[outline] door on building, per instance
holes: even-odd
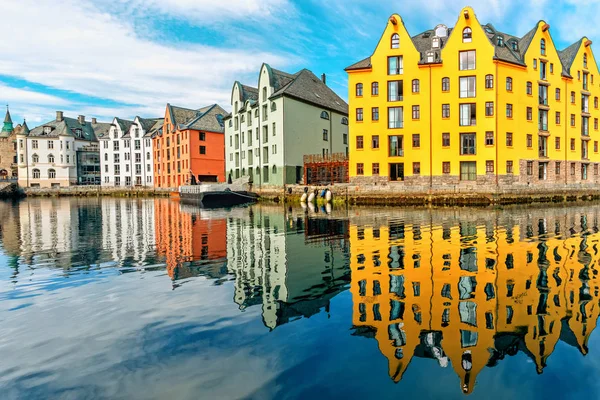
[[[390,163],[389,166],[389,180],[392,181],[404,181],[404,163]]]
[[[539,172],[538,174],[539,180],[546,180],[547,178],[548,163],[546,162],[540,162],[539,165]]]
[[[296,166],[296,183],[302,183],[303,179],[302,175],[303,169],[303,167],[301,166]]]

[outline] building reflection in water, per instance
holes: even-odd
[[[477,374],[486,366],[493,367],[504,358],[522,351],[534,361],[538,374],[542,372],[558,341],[562,340],[586,355],[588,338],[596,325],[599,307],[598,300],[598,209],[590,208],[594,212],[563,210],[543,210],[514,217],[509,213],[466,211],[398,212],[385,218],[374,219],[366,215],[352,219],[350,230],[353,309],[353,323],[356,334],[375,338],[381,351],[389,360],[389,375],[395,382],[400,380],[414,357],[435,359],[440,367],[452,367],[460,378],[462,391],[469,394],[473,390]],[[533,220],[531,215],[542,216]]]
[[[235,287],[234,300],[242,309],[257,304],[262,305],[263,322],[268,328],[273,329],[292,320],[317,314],[322,310],[329,312],[329,301],[342,291],[347,290],[350,279],[349,260],[348,219],[331,218],[324,215],[318,218],[309,218],[301,209],[284,211],[281,206],[261,206],[247,209],[235,209],[229,214],[227,230],[228,237],[227,244],[228,269],[235,277]]]

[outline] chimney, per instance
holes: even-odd
[[[97,124],[97,120],[94,116],[92,119],[92,124]]]
[[[85,125],[85,116],[81,115],[78,116],[78,121],[81,125]]]
[[[323,83],[326,85],[327,84],[326,79],[326,75],[327,74],[323,73],[321,78]]]
[[[56,121],[58,122],[62,122],[63,120],[63,112],[61,111],[56,111]]]

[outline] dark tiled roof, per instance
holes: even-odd
[[[164,122],[164,118],[159,118],[161,119],[156,119],[154,123],[146,132],[145,137],[154,137],[155,134],[160,133],[161,133],[163,128]]]
[[[171,122],[176,126],[187,124],[186,123],[197,116],[199,111],[175,106],[168,105],[171,116]]]
[[[164,121],[164,119],[162,118],[154,118],[150,119],[138,117],[137,118],[142,128],[145,132],[148,132],[154,126],[157,121]]]
[[[100,124],[93,124],[89,122],[82,124],[79,123],[78,119],[64,117],[62,121],[58,121],[55,119],[37,127],[30,131],[29,136],[34,137],[49,137],[70,136],[82,140],[93,141],[97,141],[96,131],[103,132],[111,124],[98,123]],[[52,128],[51,132],[47,134],[44,133],[44,127],[48,127]],[[79,129],[81,129],[82,136],[78,136],[75,132]]]
[[[131,127],[134,123],[133,121],[121,119],[117,117],[115,119],[121,130],[124,134],[129,132],[129,131]]]
[[[350,67],[345,68],[346,71],[353,70],[371,68],[372,66],[371,62],[371,58],[370,56],[356,63],[349,66]]]
[[[318,78],[310,70],[304,69],[297,73],[294,77],[288,84],[277,91],[270,97],[272,99],[281,96],[287,96],[295,98],[317,106],[332,110],[342,114],[348,115],[348,104],[343,100],[331,89]]]
[[[558,52],[559,57],[563,66],[563,75],[571,78],[570,69],[577,54],[581,45],[581,39],[563,50]]]
[[[242,102],[246,102],[248,100],[258,101],[258,89],[250,86],[244,85],[240,85],[242,89]]]
[[[186,124],[185,129],[190,129],[220,133],[224,133],[225,128],[223,120],[227,113],[223,108],[216,104],[201,108],[197,117],[193,119]]]
[[[287,85],[293,80],[294,80],[298,73],[294,75],[278,70],[271,68],[267,63],[267,67],[271,69],[271,79],[270,86],[272,86],[276,92]]]
[[[95,123],[97,124],[92,124],[96,138],[100,138],[103,137],[108,134],[109,130],[112,125],[111,123]]]

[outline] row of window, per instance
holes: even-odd
[[[142,178],[138,176],[136,177],[135,178],[135,185],[142,185]],[[127,176],[126,178],[125,176],[125,186],[131,186],[131,177]],[[121,181],[119,176],[115,177],[115,186],[120,186]],[[147,175],[146,179],[146,183],[152,183],[152,177]],[[104,180],[105,183],[110,183],[110,179],[107,175]]]
[[[52,164],[55,163],[55,158],[53,154],[49,154],[47,157],[48,163]],[[32,158],[32,162],[35,163],[39,163],[39,155],[33,153]],[[24,157],[22,153],[20,156],[20,162],[23,163],[24,161]],[[67,163],[70,163],[70,154],[66,156]],[[62,164],[64,161],[64,157],[61,153],[60,158]]]
[[[142,165],[140,164],[135,164],[135,172],[138,176],[142,174]],[[114,174],[118,175],[119,174],[121,173],[121,169],[119,164],[115,164],[114,167]],[[125,173],[129,173],[130,169],[129,164],[125,164]],[[109,172],[109,166],[105,164],[104,172],[108,174]],[[151,172],[151,165],[147,163],[146,170],[147,172]]]

